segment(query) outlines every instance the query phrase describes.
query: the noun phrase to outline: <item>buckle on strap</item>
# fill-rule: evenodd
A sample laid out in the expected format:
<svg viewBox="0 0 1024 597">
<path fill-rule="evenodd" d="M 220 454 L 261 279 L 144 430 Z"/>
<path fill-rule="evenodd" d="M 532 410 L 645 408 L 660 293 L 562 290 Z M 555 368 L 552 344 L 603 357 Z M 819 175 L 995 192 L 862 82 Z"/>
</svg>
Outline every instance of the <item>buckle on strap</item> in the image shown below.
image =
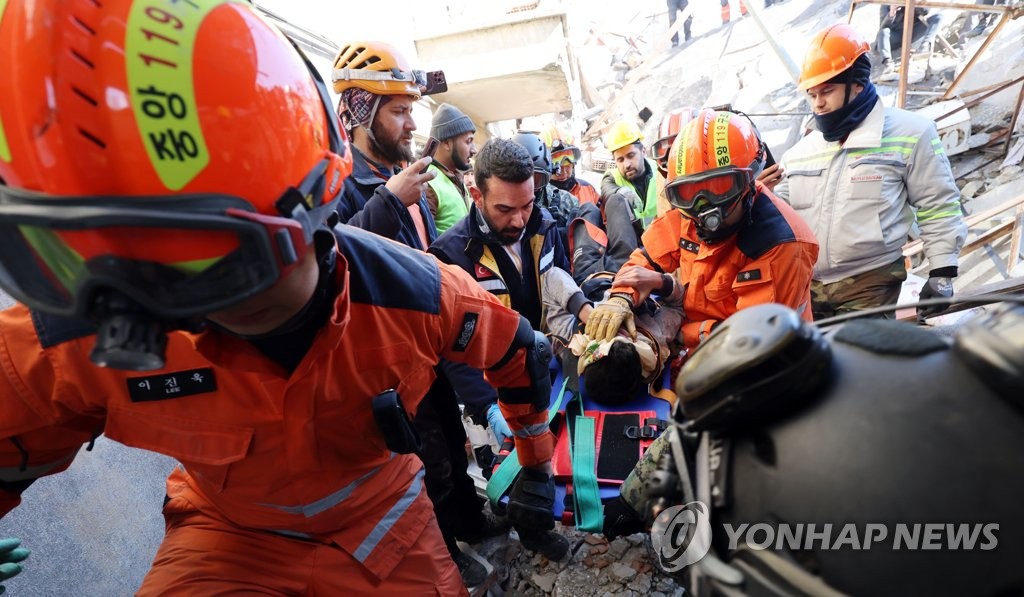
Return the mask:
<svg viewBox="0 0 1024 597">
<path fill-rule="evenodd" d="M 642 426 L 626 426 L 623 431 L 625 436 L 630 439 L 653 439 L 660 435 L 661 430 L 653 425 L 644 425 Z"/>
</svg>

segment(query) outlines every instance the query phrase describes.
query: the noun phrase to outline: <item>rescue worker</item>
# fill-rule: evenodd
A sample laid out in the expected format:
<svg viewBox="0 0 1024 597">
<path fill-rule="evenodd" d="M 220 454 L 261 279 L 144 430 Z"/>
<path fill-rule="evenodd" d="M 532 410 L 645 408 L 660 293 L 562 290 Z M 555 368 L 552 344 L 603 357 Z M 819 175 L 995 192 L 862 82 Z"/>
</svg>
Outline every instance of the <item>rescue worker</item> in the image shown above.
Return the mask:
<svg viewBox="0 0 1024 597">
<path fill-rule="evenodd" d="M 798 87 L 808 94 L 818 129 L 802 139 L 782 156 L 786 175 L 776 190 L 808 224 L 823 247 L 815 265 L 812 291 L 815 320 L 850 311 L 895 304 L 907 275 L 902 249 L 915 220 L 918 226 L 930 269 L 927 282 L 920 292 L 920 299 L 953 296 L 952 280 L 958 274 L 958 257 L 966 235 L 957 186 L 933 120 L 904 110 L 884 106 L 869 78 L 871 69 L 867 44 L 857 31 L 845 23 L 827 27 L 814 37 L 803 65 Z M 927 317 L 942 309 L 935 307 L 918 307 L 918 316 Z"/>
<path fill-rule="evenodd" d="M 339 211 L 344 221 L 424 251 L 438 235 L 427 197 L 431 184 L 457 195 L 456 183 L 427 158 L 403 168 L 413 157 L 411 147 L 412 133 L 416 128 L 411 108 L 425 89 L 402 55 L 392 46 L 377 42 L 354 42 L 342 48 L 335 61 L 334 90 L 341 94 L 339 113 L 353 136 L 353 175 L 347 180 Z M 459 539 L 472 543 L 507 531 L 507 525 L 484 512 L 473 481 L 467 472 L 466 436 L 457 397 L 448 377 L 469 374 L 458 372 L 463 365 L 442 361 L 437 368 L 437 379 L 416 413 L 415 423 L 421 438 L 420 456 L 425 466 L 425 486 L 434 506 L 441 532 L 467 587 L 475 586 L 486 580 L 486 568 L 457 547 Z M 452 141 L 449 145 L 466 151 L 467 159 L 476 150 L 472 142 L 474 125 L 463 114 L 461 120 L 443 105 L 439 112 L 441 119 L 435 132 Z"/>
<path fill-rule="evenodd" d="M 559 138 L 552 141 L 549 146 L 550 148 L 552 161 L 556 170 L 551 177 L 551 184 L 561 190 L 568 192 L 578 199 L 579 206 L 588 203 L 596 205 L 599 201 L 599 196 L 595 187 L 584 179 L 575 177 L 575 165 L 580 160 L 581 152 L 578 147 Z"/>
<path fill-rule="evenodd" d="M 471 160 L 477 151 L 474 139 L 476 128 L 471 119 L 455 106 L 443 102 L 436 110 L 433 116 L 430 136 L 441 142 L 429 168 L 435 173 L 435 177 L 427 182 L 426 201 L 434 218 L 438 234 L 442 233 L 467 214 L 471 199 L 464 183 L 462 173 L 471 169 Z"/>
<path fill-rule="evenodd" d="M 512 141 L 521 145 L 528 151 L 534 166 L 534 204 L 548 211 L 555 222 L 558 232 L 558 239 L 563 251 L 567 243 L 567 228 L 570 221 L 575 218 L 579 205 L 579 201 L 574 195 L 551 184 L 551 180 L 554 169 L 550 150 L 538 134 L 521 131 L 511 137 Z"/>
<path fill-rule="evenodd" d="M 342 223 L 351 224 L 424 251 L 437 236 L 436 226 L 425 198 L 427 183 L 437 174 L 420 166 L 404 168 L 413 161 L 412 140 L 416 125 L 412 117 L 412 107 L 422 94 L 423 86 L 405 58 L 391 45 L 376 41 L 350 43 L 342 47 L 334 62 L 333 89 L 339 96 L 338 113 L 352 141 L 353 174 L 347 181 L 339 209 Z"/>
<path fill-rule="evenodd" d="M 0 515 L 12 510 L 35 479 L 67 469 L 81 447 L 102 433 L 115 441 L 171 456 L 181 463 L 167 482 L 166 535 L 138 595 L 261 592 L 280 594 L 466 594 L 434 521 L 408 419 L 434 378 L 433 365 L 443 356 L 486 370 L 498 393 L 527 475 L 512 489 L 507 515 L 524 530 L 550 523 L 554 487 L 548 476 L 553 440 L 545 422 L 550 380 L 530 323 L 483 291 L 458 269 L 354 227 L 333 225 L 344 179 L 351 173 L 353 157 L 320 76 L 289 40 L 244 3 L 217 0 L 75 3 L 50 0 L 19 0 L 7 3 L 0 26 L 0 41 L 21 51 L 0 53 L 0 64 L 17 92 L 0 95 L 5 144 L 0 163 L 0 285 L 21 303 L 0 313 Z M 9 579 L 24 552 L 0 540 L 0 574 Z"/>
<path fill-rule="evenodd" d="M 559 276 L 557 270 L 567 271 L 567 261 L 557 238 L 557 229 L 545 210 L 536 208 L 534 200 L 535 163 L 525 148 L 512 140 L 496 138 L 488 141 L 481 149 L 474 162 L 475 185 L 470 189 L 474 199 L 469 215 L 442 234 L 428 250 L 442 261 L 462 268 L 506 305 L 521 313 L 536 330 L 545 330 L 546 311 L 543 296 L 556 293 L 563 298 L 560 308 L 584 320 L 592 307 L 580 290 L 565 276 Z M 559 560 L 569 548 L 565 538 L 551 532 L 543 533 L 517 528 L 522 544 L 529 549 L 539 551 L 551 559 Z M 482 411 L 493 413 L 493 398 L 486 397 L 486 387 L 481 388 L 479 382 L 470 379 L 451 380 L 457 391 L 467 402 L 467 409 Z M 501 423 L 492 416 L 486 417 L 496 435 Z"/>
<path fill-rule="evenodd" d="M 686 286 L 682 332 L 684 349 L 693 350 L 728 316 L 750 305 L 771 302 L 789 305 L 810 322 L 809 291 L 811 272 L 819 248 L 806 224 L 785 204 L 756 180 L 765 163 L 765 148 L 754 126 L 747 117 L 729 112 L 704 109 L 680 133 L 669 152 L 669 181 L 664 191 L 675 209 L 656 220 L 644 235 L 642 248 L 636 250 L 615 277 L 608 300 L 596 305 L 587 322 L 586 333 L 593 340 L 612 340 L 623 323 L 631 337 L 635 337 L 632 308 L 650 295 L 671 296 L 677 284 Z"/>
<path fill-rule="evenodd" d="M 607 209 L 610 201 L 625 201 L 634 214 L 634 226 L 638 240 L 656 216 L 658 207 L 657 196 L 662 183 L 658 179 L 658 174 L 654 162 L 644 157 L 643 138 L 639 128 L 631 122 L 618 121 L 613 123 L 605 137 L 605 145 L 612 155 L 616 165 L 603 175 L 600 190 L 602 208 Z"/>
</svg>

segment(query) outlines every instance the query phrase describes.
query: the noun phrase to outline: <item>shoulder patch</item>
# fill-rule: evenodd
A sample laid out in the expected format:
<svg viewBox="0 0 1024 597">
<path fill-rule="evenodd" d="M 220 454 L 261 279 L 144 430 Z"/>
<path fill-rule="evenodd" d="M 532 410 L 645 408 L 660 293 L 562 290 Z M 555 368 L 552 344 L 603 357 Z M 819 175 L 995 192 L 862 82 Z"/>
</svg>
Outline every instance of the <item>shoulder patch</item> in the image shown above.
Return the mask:
<svg viewBox="0 0 1024 597">
<path fill-rule="evenodd" d="M 216 380 L 212 368 L 202 368 L 140 377 L 127 377 L 126 382 L 131 402 L 145 402 L 181 398 L 192 395 L 215 392 L 217 388 Z"/>
<path fill-rule="evenodd" d="M 337 225 L 334 230 L 339 247 L 349 266 L 349 291 L 352 302 L 391 308 L 405 309 L 435 314 L 440 313 L 440 299 L 441 277 L 440 270 L 434 257 L 358 228 L 346 225 Z"/>
<path fill-rule="evenodd" d="M 783 214 L 767 195 L 761 194 L 753 201 L 751 217 L 752 223 L 738 232 L 736 245 L 744 255 L 751 259 L 755 259 L 761 256 L 779 244 L 796 241 L 796 234 Z"/>
<path fill-rule="evenodd" d="M 474 312 L 467 312 L 464 317 L 461 326 L 459 335 L 456 339 L 453 348 L 453 352 L 465 352 L 471 340 L 475 333 L 479 314 Z"/>
<path fill-rule="evenodd" d="M 48 348 L 69 341 L 95 334 L 97 329 L 95 325 L 88 320 L 62 317 L 34 310 L 30 310 L 33 325 L 42 348 Z"/>
</svg>

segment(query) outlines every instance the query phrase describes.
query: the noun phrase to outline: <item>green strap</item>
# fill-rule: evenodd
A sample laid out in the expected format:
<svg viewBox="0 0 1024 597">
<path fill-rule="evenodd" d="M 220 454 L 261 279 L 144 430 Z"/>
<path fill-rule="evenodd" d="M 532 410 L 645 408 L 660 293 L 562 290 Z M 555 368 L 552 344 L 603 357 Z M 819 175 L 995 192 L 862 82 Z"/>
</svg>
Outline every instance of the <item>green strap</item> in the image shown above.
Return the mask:
<svg viewBox="0 0 1024 597">
<path fill-rule="evenodd" d="M 519 462 L 517 452 L 514 448 L 493 473 L 487 484 L 487 492 L 488 498 L 492 504 L 497 505 L 503 496 L 507 493 L 522 467 Z M 549 407 L 548 420 L 549 425 L 562 406 L 562 401 L 565 395 L 569 377 L 566 376 L 553 408 Z"/>
<path fill-rule="evenodd" d="M 600 532 L 603 527 L 603 510 L 595 470 L 596 453 L 595 444 L 596 425 L 594 417 L 576 416 L 572 435 L 572 450 L 571 457 L 573 476 L 573 491 L 576 525 L 579 530 L 590 532 Z"/>
</svg>

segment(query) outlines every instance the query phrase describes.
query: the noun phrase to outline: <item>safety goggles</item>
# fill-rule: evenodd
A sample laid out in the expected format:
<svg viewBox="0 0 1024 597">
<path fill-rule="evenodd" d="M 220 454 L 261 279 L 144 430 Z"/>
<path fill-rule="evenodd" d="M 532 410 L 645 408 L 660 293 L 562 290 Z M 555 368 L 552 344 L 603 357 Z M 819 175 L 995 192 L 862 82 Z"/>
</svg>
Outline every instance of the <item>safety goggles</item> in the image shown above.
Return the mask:
<svg viewBox="0 0 1024 597">
<path fill-rule="evenodd" d="M 405 71 L 395 68 L 385 71 L 378 71 L 363 69 L 340 68 L 332 70 L 332 81 L 354 80 L 407 83 L 416 85 L 421 95 L 428 95 L 446 92 L 448 88 L 444 72 L 440 70 L 436 71 L 411 70 Z"/>
<path fill-rule="evenodd" d="M 164 197 L 95 197 L 55 198 L 0 185 L 0 284 L 18 300 L 33 308 L 65 316 L 88 317 L 95 291 L 104 288 L 118 290 L 158 317 L 175 320 L 201 316 L 228 306 L 267 289 L 292 270 L 307 251 L 307 234 L 298 220 L 257 214 L 248 202 L 238 197 L 199 194 Z"/>
<path fill-rule="evenodd" d="M 727 207 L 743 197 L 754 181 L 754 171 L 748 168 L 737 168 L 729 166 L 710 170 L 702 173 L 680 177 L 667 184 L 665 188 L 666 198 L 672 206 L 681 210 L 688 216 L 696 218 L 701 212 L 714 207 Z"/>
<path fill-rule="evenodd" d="M 552 161 L 556 167 L 560 168 L 565 164 L 576 164 L 580 157 L 580 149 L 573 147 L 552 153 Z"/>
<path fill-rule="evenodd" d="M 665 137 L 658 139 L 652 146 L 651 150 L 653 158 L 658 162 L 667 162 L 668 154 L 672 144 L 676 137 L 674 134 L 673 136 Z"/>
</svg>

